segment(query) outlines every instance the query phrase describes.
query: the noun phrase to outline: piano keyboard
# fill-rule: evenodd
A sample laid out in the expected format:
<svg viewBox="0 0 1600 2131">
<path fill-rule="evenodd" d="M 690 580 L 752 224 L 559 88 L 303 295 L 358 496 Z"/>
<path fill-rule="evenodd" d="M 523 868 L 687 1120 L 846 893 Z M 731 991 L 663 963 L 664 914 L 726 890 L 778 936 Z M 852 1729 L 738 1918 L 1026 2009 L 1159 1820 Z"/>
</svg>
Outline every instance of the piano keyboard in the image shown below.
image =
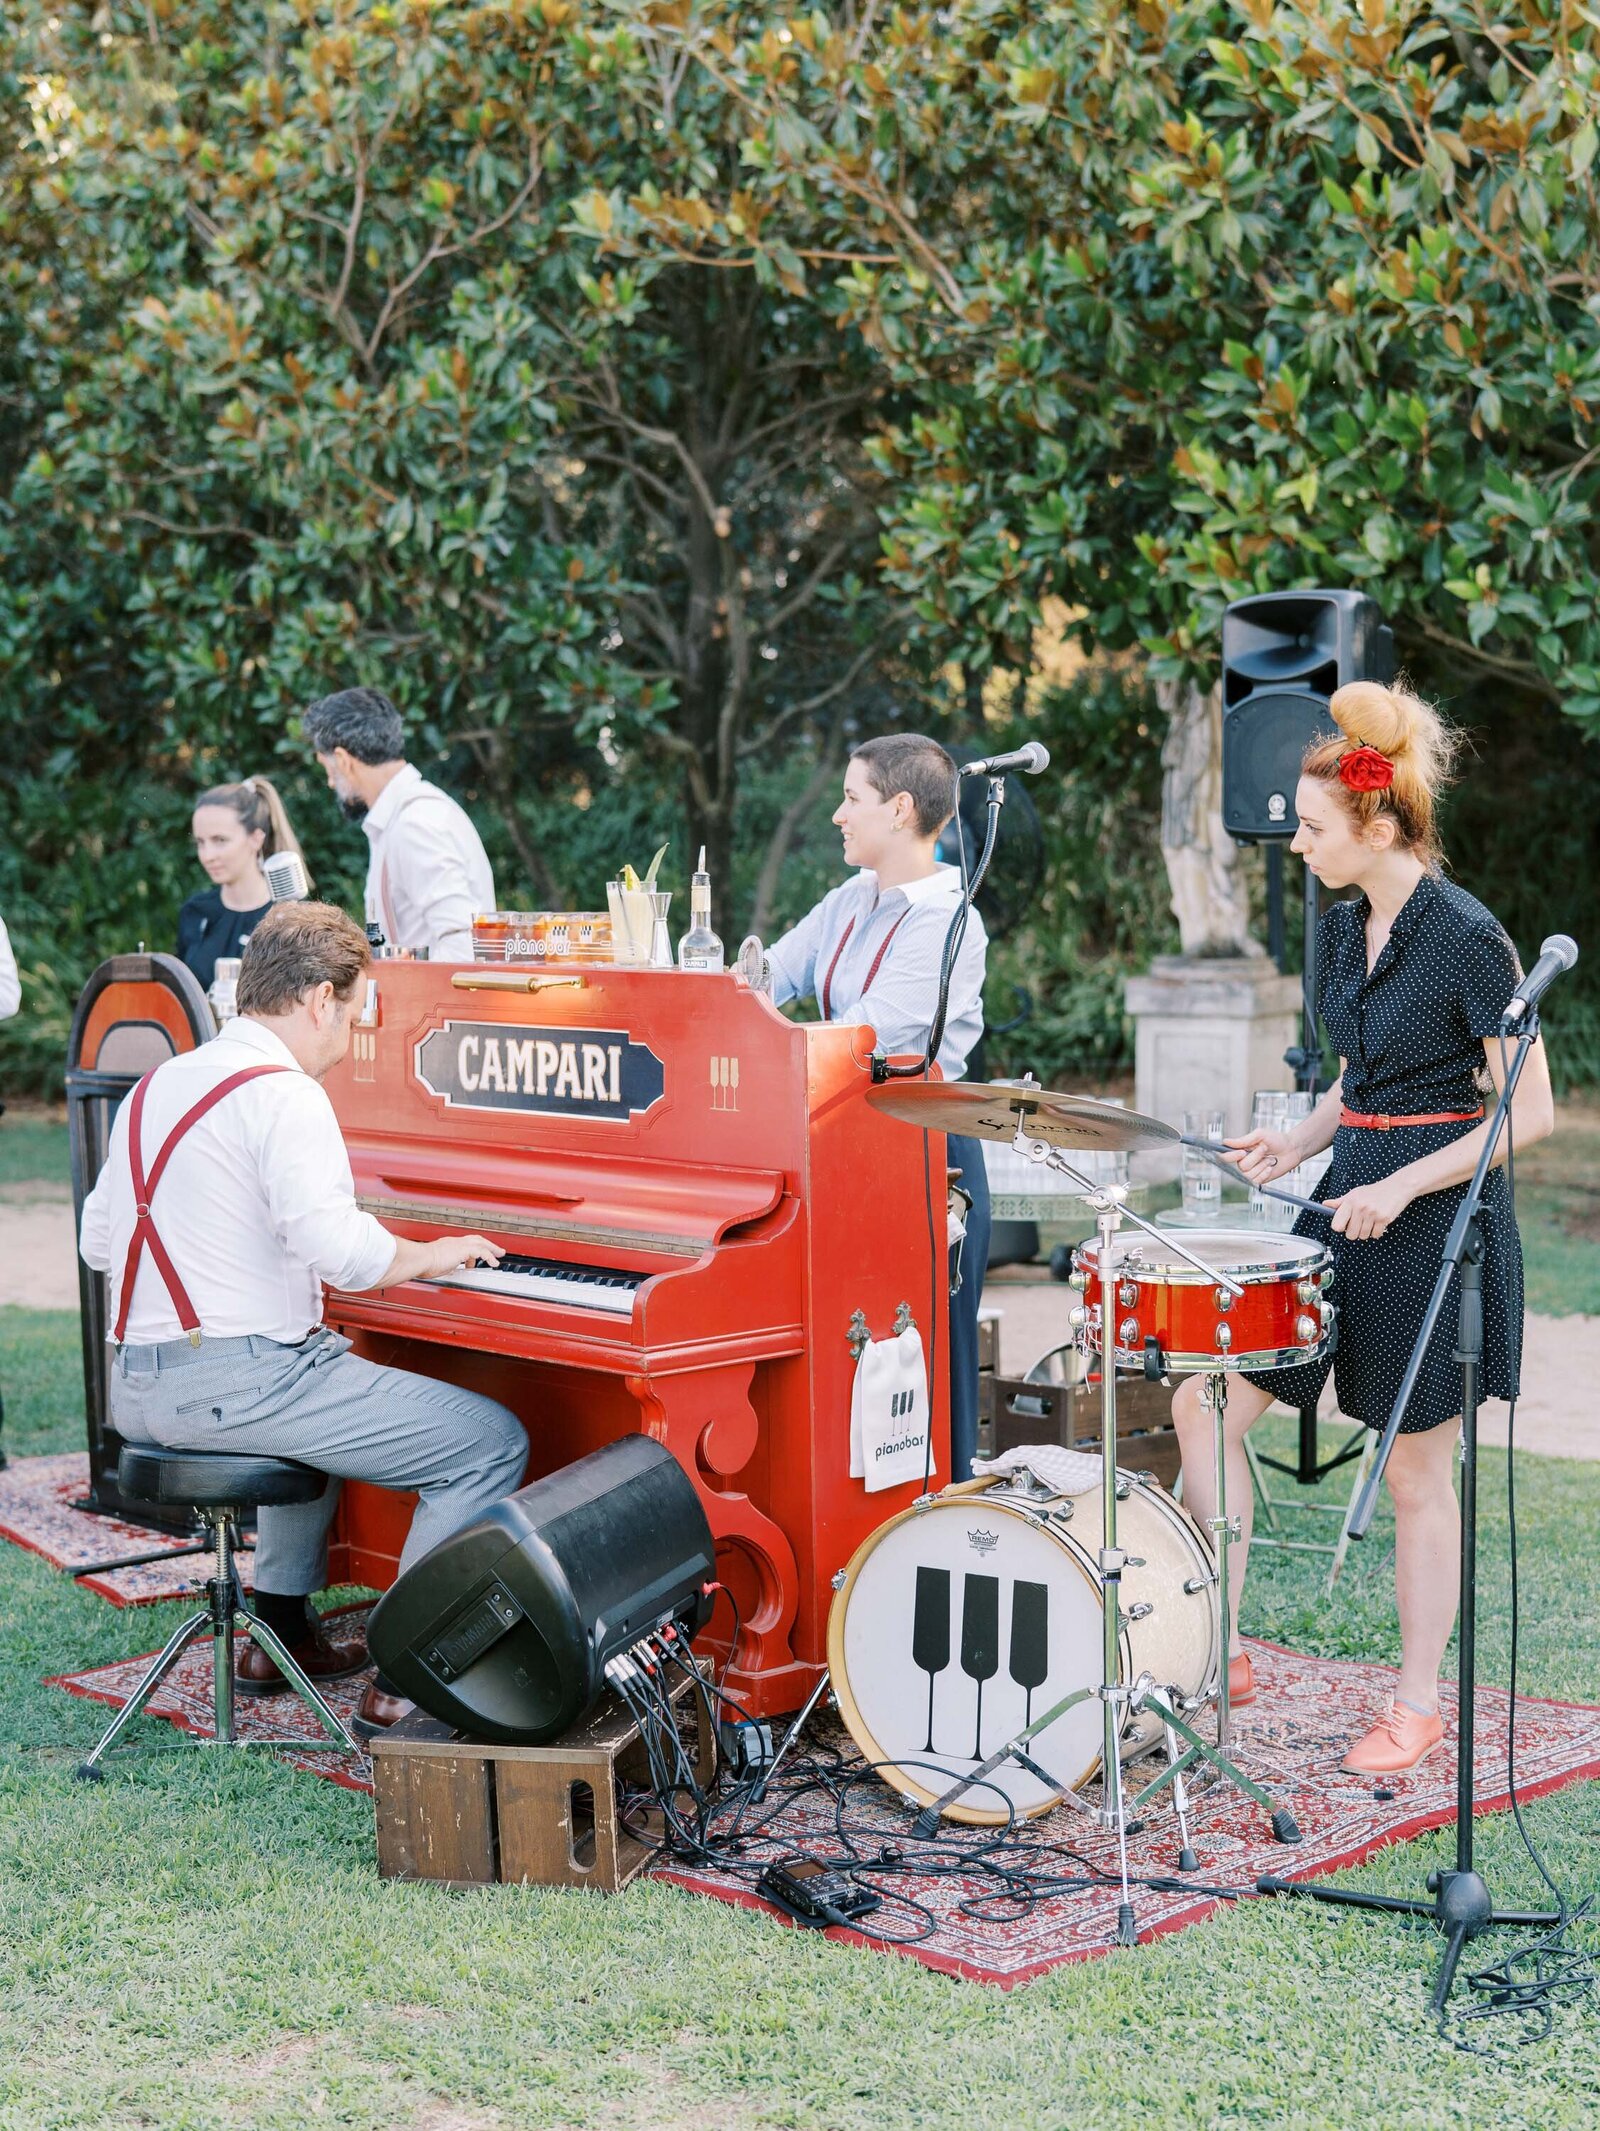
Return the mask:
<svg viewBox="0 0 1600 2131">
<path fill-rule="evenodd" d="M 625 1317 L 631 1315 L 634 1293 L 648 1275 L 641 1272 L 507 1254 L 496 1267 L 474 1266 L 441 1276 L 429 1284 L 448 1285 L 598 1311 Z"/>
</svg>

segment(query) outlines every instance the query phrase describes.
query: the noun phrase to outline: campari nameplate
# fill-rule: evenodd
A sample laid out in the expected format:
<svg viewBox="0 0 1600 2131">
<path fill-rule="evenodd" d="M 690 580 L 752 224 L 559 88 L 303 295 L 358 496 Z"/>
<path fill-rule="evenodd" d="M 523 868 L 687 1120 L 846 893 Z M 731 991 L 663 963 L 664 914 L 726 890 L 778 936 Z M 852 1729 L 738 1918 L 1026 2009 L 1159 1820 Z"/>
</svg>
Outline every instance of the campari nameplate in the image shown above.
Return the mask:
<svg viewBox="0 0 1600 2131">
<path fill-rule="evenodd" d="M 451 1107 L 621 1121 L 650 1110 L 664 1095 L 664 1064 L 654 1052 L 622 1031 L 447 1021 L 416 1046 L 416 1074 L 420 1083 Z"/>
</svg>

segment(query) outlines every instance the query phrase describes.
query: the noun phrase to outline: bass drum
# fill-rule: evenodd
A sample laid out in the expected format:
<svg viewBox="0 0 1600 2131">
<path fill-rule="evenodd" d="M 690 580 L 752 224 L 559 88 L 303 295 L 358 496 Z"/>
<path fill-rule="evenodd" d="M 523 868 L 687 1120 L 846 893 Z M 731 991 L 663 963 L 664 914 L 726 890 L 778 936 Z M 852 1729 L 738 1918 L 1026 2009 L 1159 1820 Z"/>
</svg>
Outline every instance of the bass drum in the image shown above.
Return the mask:
<svg viewBox="0 0 1600 2131">
<path fill-rule="evenodd" d="M 1076 1496 L 1012 1477 L 960 1483 L 887 1522 L 861 1546 L 845 1571 L 830 1613 L 827 1656 L 841 1715 L 865 1758 L 901 1794 L 926 1805 L 1068 1693 L 1092 1690 L 1029 1743 L 1028 1753 L 1064 1789 L 1080 1789 L 1101 1767 L 1102 1594 L 1096 1562 L 1103 1532 L 1099 1484 Z M 1122 1578 L 1121 1679 L 1128 1684 L 1143 1670 L 1182 1700 L 1202 1694 L 1215 1675 L 1219 1643 L 1215 1569 L 1208 1543 L 1191 1518 L 1155 1483 L 1119 1475 L 1118 1543 L 1134 1560 Z M 1038 1776 L 1008 1760 L 948 1811 L 952 1819 L 990 1826 L 1033 1814 L 1048 1811 L 1056 1795 Z M 1121 1752 L 1131 1759 L 1161 1739 L 1160 1715 L 1143 1711 L 1128 1721 Z"/>
</svg>

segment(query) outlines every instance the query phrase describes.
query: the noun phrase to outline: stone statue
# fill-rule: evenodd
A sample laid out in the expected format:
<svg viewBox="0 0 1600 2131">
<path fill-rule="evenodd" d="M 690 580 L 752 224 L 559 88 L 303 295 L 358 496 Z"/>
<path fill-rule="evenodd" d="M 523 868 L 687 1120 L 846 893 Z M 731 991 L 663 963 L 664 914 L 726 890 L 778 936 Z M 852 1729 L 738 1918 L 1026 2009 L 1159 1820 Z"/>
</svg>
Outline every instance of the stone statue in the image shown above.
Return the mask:
<svg viewBox="0 0 1600 2131">
<path fill-rule="evenodd" d="M 1202 693 L 1190 683 L 1159 683 L 1156 696 L 1168 717 L 1168 728 L 1162 751 L 1163 776 L 1161 844 L 1180 932 L 1182 956 L 1195 958 L 1260 957 L 1265 950 L 1250 936 L 1248 898 L 1240 851 L 1223 826 L 1221 811 L 1221 722 L 1218 690 Z"/>
</svg>

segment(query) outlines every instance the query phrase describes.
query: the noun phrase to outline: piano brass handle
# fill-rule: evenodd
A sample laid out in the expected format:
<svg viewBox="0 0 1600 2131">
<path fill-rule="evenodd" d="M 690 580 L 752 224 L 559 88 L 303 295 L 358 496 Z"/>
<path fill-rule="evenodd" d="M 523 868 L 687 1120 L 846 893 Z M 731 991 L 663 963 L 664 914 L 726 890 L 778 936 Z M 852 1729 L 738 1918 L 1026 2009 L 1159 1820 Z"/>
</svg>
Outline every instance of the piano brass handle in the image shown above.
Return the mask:
<svg viewBox="0 0 1600 2131">
<path fill-rule="evenodd" d="M 551 975 L 519 970 L 487 971 L 455 971 L 451 978 L 451 987 L 466 990 L 481 990 L 532 993 L 551 988 L 586 988 L 588 979 L 581 975 Z"/>
<path fill-rule="evenodd" d="M 853 1313 L 847 1328 L 846 1338 L 854 1358 L 859 1363 L 864 1347 L 873 1339 L 864 1311 L 858 1307 Z M 916 1325 L 909 1303 L 902 1301 L 897 1307 L 890 1336 L 897 1337 Z"/>
</svg>

